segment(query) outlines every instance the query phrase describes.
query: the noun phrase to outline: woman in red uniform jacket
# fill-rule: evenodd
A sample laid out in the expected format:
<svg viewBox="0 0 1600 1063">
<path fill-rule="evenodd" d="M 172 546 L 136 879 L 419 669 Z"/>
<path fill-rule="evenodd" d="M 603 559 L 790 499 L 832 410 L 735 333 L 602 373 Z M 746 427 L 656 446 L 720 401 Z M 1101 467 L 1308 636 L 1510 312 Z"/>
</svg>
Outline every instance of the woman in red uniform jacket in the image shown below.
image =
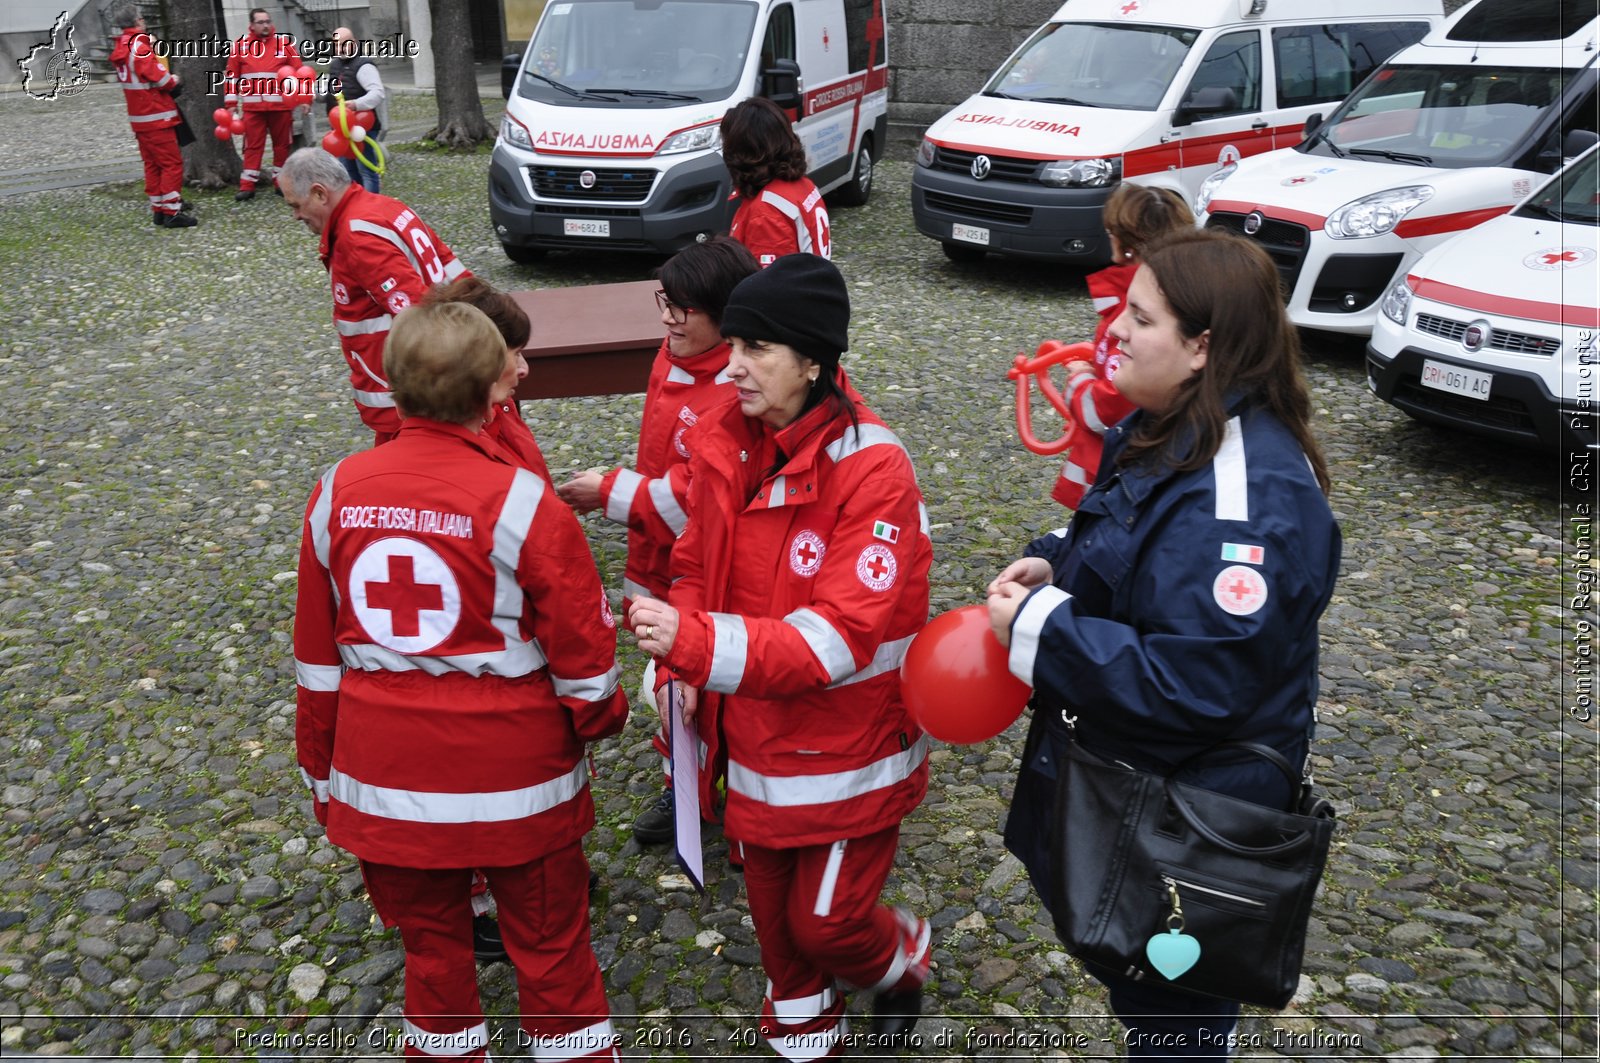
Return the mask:
<svg viewBox="0 0 1600 1063">
<path fill-rule="evenodd" d="M 878 902 L 896 851 L 899 824 L 926 793 L 928 739 L 910 718 L 901 698 L 898 668 L 911 639 L 927 621 L 931 553 L 925 511 L 909 456 L 895 435 L 862 402 L 837 364 L 847 342 L 848 298 L 838 269 L 814 255 L 790 255 L 740 283 L 722 316 L 737 400 L 703 417 L 691 433 L 690 521 L 673 552 L 674 583 L 667 602 L 646 598 L 634 603 L 628 621 L 644 647 L 677 679 L 685 709 L 708 746 L 707 765 L 726 761 L 725 833 L 742 855 L 751 911 L 769 984 L 762 1026 L 774 1049 L 788 1061 L 841 1055 L 847 1030 L 839 985 L 875 991 L 874 1035 L 901 1036 L 915 1023 L 928 970 L 929 928 L 925 920 Z"/>
<path fill-rule="evenodd" d="M 727 112 L 721 122 L 722 152 L 739 202 L 728 234 L 749 248 L 763 269 L 784 254 L 809 253 L 831 259 L 831 238 L 828 215 L 821 193 L 807 175 L 806 153 L 786 114 L 770 100 L 753 96 Z"/>
<path fill-rule="evenodd" d="M 661 288 L 656 295 L 666 336 L 654 362 L 647 387 L 634 468 L 620 466 L 605 473 L 581 472 L 557 489 L 562 499 L 581 513 L 600 509 L 608 519 L 628 525 L 628 547 L 622 592 L 624 610 L 642 596 L 665 598 L 670 582 L 669 559 L 674 542 L 686 523 L 689 451 L 685 435 L 705 411 L 726 401 L 732 389 L 726 370 L 730 351 L 720 332 L 721 314 L 734 287 L 758 268 L 746 247 L 724 235 L 691 245 L 664 263 L 659 273 Z M 634 837 L 643 845 L 665 844 L 673 839 L 672 798 L 670 786 L 634 821 Z M 646 670 L 644 688 L 653 691 L 654 664 Z M 666 738 L 660 735 L 656 744 L 666 754 Z"/>
<path fill-rule="evenodd" d="M 1106 432 L 1136 408 L 1112 384 L 1123 357 L 1115 337 L 1109 333 L 1109 325 L 1124 309 L 1128 288 L 1139 266 L 1141 251 L 1166 234 L 1194 228 L 1194 217 L 1180 195 L 1171 190 L 1124 183 L 1111 194 L 1104 207 L 1104 226 L 1111 243 L 1113 264 L 1085 279 L 1099 320 L 1093 340 L 1093 360 L 1068 362 L 1065 392 L 1071 416 L 1070 438 L 1065 460 L 1052 493 L 1054 500 L 1075 510 L 1098 471 Z"/>
<path fill-rule="evenodd" d="M 403 419 L 395 440 L 344 459 L 323 475 L 308 504 L 300 561 L 295 633 L 298 761 L 330 841 L 358 857 L 372 903 L 385 923 L 398 925 L 406 954 L 405 1055 L 481 1060 L 489 1041 L 477 994 L 469 896 L 473 868 L 482 869 L 498 902 L 505 945 L 516 971 L 525 1031 L 537 1057 L 615 1060 L 614 1037 L 597 961 L 590 945 L 583 836 L 595 822 L 583 747 L 622 729 L 627 709 L 614 658 L 614 626 L 590 552 L 574 517 L 539 476 L 510 462 L 478 432 L 490 413 L 490 389 L 509 363 L 501 335 L 480 311 L 455 303 L 410 308 L 395 318 L 383 364 Z"/>
</svg>

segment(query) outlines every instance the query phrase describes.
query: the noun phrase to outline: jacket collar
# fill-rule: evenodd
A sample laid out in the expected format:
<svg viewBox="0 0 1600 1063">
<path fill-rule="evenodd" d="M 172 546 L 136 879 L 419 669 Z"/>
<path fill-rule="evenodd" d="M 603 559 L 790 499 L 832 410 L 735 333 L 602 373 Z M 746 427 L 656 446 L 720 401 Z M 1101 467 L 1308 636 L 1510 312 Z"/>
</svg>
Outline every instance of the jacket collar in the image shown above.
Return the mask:
<svg viewBox="0 0 1600 1063">
<path fill-rule="evenodd" d="M 467 445 L 481 454 L 501 463 L 510 464 L 500 447 L 489 437 L 480 432 L 474 432 L 462 425 L 418 416 L 409 416 L 402 420 L 397 438 L 428 438 L 438 440 L 451 440 Z"/>
<path fill-rule="evenodd" d="M 319 255 L 326 268 L 332 255 L 337 234 L 344 221 L 345 216 L 353 210 L 356 203 L 363 198 L 372 195 L 356 182 L 351 182 L 331 211 L 322 232 Z"/>
<path fill-rule="evenodd" d="M 706 376 L 720 374 L 726 369 L 731 353 L 729 344 L 724 340 L 703 352 L 685 359 L 674 358 L 668 353 L 669 375 L 680 372 L 689 374 L 697 380 Z"/>
</svg>

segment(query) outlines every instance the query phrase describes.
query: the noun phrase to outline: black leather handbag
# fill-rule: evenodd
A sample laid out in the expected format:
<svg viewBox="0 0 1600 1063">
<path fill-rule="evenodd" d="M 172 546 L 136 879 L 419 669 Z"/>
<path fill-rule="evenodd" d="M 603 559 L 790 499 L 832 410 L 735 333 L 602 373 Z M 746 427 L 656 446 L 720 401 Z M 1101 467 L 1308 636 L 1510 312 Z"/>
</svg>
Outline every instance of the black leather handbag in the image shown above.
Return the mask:
<svg viewBox="0 0 1600 1063">
<path fill-rule="evenodd" d="M 1309 916 L 1335 827 L 1334 812 L 1275 750 L 1254 743 L 1225 742 L 1206 750 L 1165 777 L 1104 760 L 1077 742 L 1072 720 L 1063 715 L 1072 736 L 1058 770 L 1055 814 L 1056 836 L 1051 841 L 1054 917 L 1058 934 L 1071 954 L 1139 981 L 1278 1010 L 1287 1005 L 1297 987 Z M 1264 758 L 1284 772 L 1298 797 L 1288 811 L 1253 803 L 1175 780 L 1202 760 Z"/>
</svg>

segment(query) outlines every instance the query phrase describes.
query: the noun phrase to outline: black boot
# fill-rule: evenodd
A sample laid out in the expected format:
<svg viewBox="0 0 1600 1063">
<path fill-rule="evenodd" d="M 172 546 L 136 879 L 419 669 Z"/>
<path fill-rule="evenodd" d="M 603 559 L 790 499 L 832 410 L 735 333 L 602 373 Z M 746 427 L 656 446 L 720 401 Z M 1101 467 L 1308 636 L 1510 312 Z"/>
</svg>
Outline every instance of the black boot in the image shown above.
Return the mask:
<svg viewBox="0 0 1600 1063">
<path fill-rule="evenodd" d="M 870 1030 L 869 1047 L 875 1054 L 893 1054 L 910 1046 L 910 1035 L 919 1020 L 922 1009 L 922 987 L 894 992 L 883 992 L 875 996 Z"/>
<path fill-rule="evenodd" d="M 194 227 L 198 224 L 198 220 L 192 214 L 181 214 L 168 215 L 165 222 L 157 222 L 168 229 Z"/>
<path fill-rule="evenodd" d="M 642 845 L 658 845 L 670 843 L 674 838 L 674 795 L 670 786 L 662 791 L 655 800 L 635 821 L 632 830 L 635 839 Z"/>
<path fill-rule="evenodd" d="M 257 192 L 253 189 L 242 189 L 235 194 L 235 200 L 239 202 L 247 201 L 253 199 Z"/>
</svg>

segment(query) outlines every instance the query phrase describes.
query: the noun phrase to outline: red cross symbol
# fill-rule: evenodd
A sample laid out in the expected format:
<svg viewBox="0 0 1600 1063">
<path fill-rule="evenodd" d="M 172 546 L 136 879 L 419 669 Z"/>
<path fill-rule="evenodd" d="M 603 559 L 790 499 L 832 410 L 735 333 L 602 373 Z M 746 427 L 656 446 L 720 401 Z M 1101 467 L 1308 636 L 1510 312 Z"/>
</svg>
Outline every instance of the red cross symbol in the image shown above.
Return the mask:
<svg viewBox="0 0 1600 1063">
<path fill-rule="evenodd" d="M 822 40 L 825 50 L 829 47 L 830 39 L 828 31 L 825 27 L 822 32 Z"/>
<path fill-rule="evenodd" d="M 388 557 L 389 581 L 384 583 L 370 581 L 365 584 L 368 604 L 371 608 L 391 611 L 392 635 L 404 638 L 415 637 L 420 633 L 419 614 L 423 611 L 443 610 L 443 590 L 438 584 L 420 584 L 416 582 L 412 556 L 395 554 Z"/>
<path fill-rule="evenodd" d="M 1287 184 L 1296 185 L 1306 183 L 1308 178 L 1302 176 L 1291 178 Z"/>
<path fill-rule="evenodd" d="M 1234 597 L 1237 601 L 1242 602 L 1254 595 L 1256 588 L 1240 578 L 1226 588 Z"/>
<path fill-rule="evenodd" d="M 802 541 L 796 549 L 796 554 L 804 567 L 809 567 L 817 560 L 818 556 L 815 549 L 809 541 Z"/>
<path fill-rule="evenodd" d="M 888 567 L 880 555 L 874 554 L 867 560 L 866 565 L 874 580 L 882 580 L 888 571 Z"/>
<path fill-rule="evenodd" d="M 1137 0 L 1124 5 L 1121 9 L 1121 14 L 1128 15 L 1138 10 L 1139 6 Z"/>
<path fill-rule="evenodd" d="M 1579 254 L 1575 251 L 1567 251 L 1560 253 L 1547 253 L 1542 256 L 1545 263 L 1550 264 L 1555 264 L 1559 262 L 1576 262 L 1579 258 Z"/>
</svg>

